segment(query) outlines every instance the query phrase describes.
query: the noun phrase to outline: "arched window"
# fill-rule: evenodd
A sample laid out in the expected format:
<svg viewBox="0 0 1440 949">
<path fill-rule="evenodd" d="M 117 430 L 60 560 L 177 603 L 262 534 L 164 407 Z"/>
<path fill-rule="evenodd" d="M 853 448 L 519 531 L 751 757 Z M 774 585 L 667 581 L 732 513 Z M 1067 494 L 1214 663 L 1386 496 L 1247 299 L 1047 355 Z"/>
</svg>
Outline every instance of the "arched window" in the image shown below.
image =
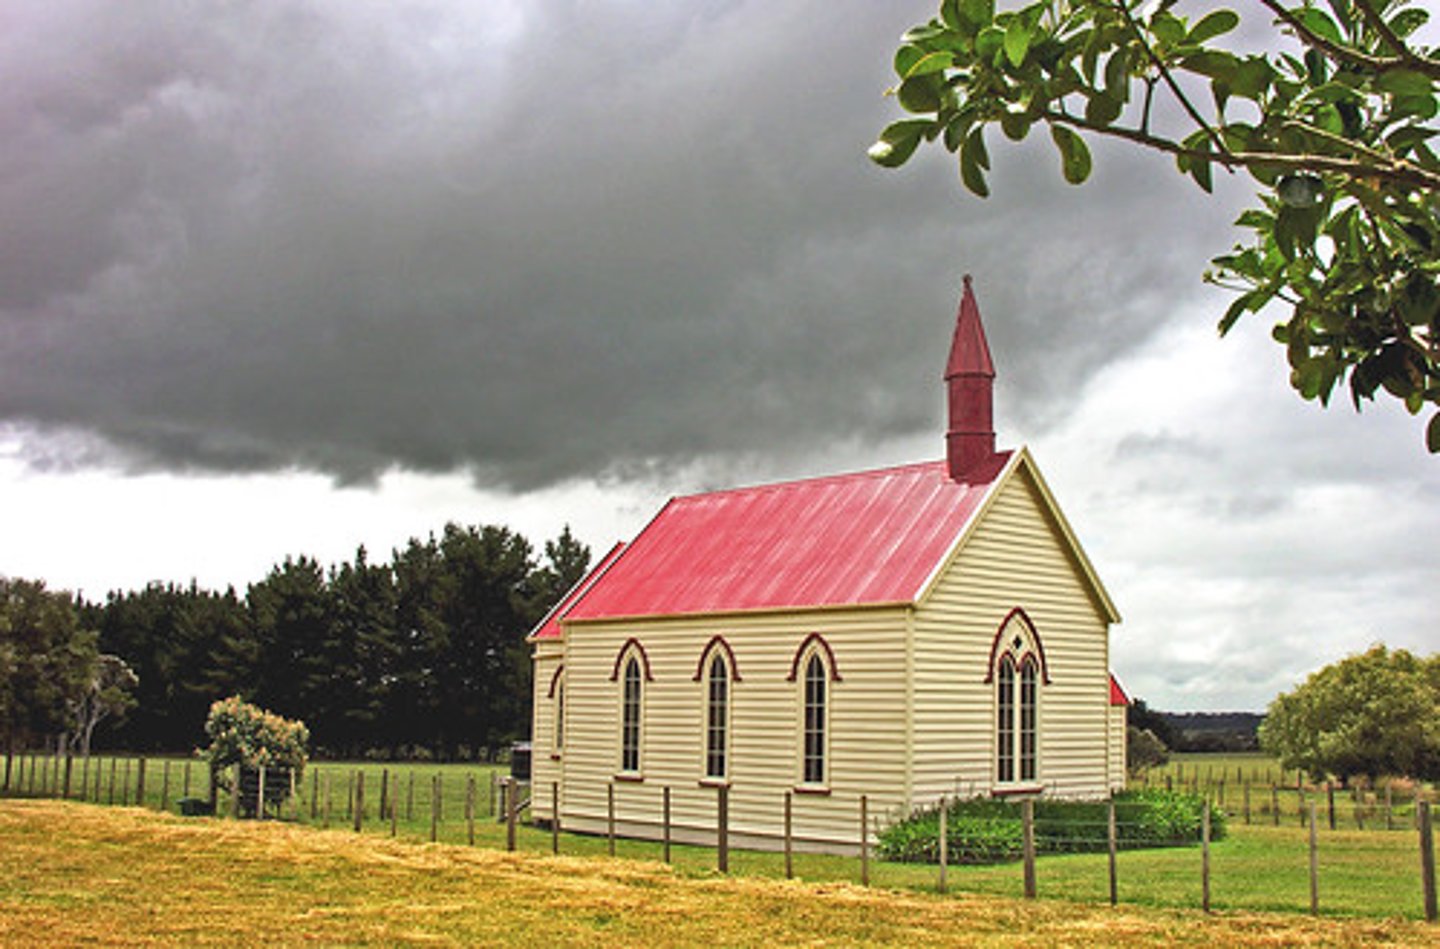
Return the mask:
<svg viewBox="0 0 1440 949">
<path fill-rule="evenodd" d="M 1039 781 L 1039 710 L 1041 685 L 1049 682 L 1045 667 L 1045 655 L 1039 636 L 1023 610 L 1016 609 L 1003 621 L 992 646 L 992 666 L 986 678 L 995 684 L 995 778 L 998 784 L 1033 784 Z"/>
<path fill-rule="evenodd" d="M 997 780 L 1003 783 L 1015 781 L 1014 725 L 1015 717 L 1015 668 L 1011 657 L 1007 654 L 1001 658 L 997 675 L 996 698 L 997 720 Z"/>
<path fill-rule="evenodd" d="M 819 650 L 813 650 L 804 664 L 802 781 L 807 784 L 824 784 L 826 779 L 827 690 L 829 674 Z"/>
<path fill-rule="evenodd" d="M 621 772 L 636 773 L 640 770 L 641 724 L 642 710 L 642 677 L 640 660 L 632 654 L 625 660 L 623 670 L 622 724 L 621 735 Z"/>
<path fill-rule="evenodd" d="M 712 779 L 724 779 L 727 775 L 730 671 L 723 652 L 717 650 L 709 663 L 707 693 L 706 761 L 705 777 Z"/>
<path fill-rule="evenodd" d="M 554 750 L 557 754 L 563 750 L 564 744 L 565 690 L 563 677 L 557 684 L 555 693 L 554 726 L 553 744 Z"/>
</svg>

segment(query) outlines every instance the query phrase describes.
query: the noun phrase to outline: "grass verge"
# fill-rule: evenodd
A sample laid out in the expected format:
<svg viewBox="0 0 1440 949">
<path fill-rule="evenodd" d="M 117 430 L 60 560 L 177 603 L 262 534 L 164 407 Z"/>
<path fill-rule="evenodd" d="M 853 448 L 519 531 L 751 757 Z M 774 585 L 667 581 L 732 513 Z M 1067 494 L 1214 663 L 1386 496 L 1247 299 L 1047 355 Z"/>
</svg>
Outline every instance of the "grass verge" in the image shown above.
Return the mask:
<svg viewBox="0 0 1440 949">
<path fill-rule="evenodd" d="M 38 800 L 0 801 L 0 849 L 10 870 L 0 877 L 0 943 L 33 945 L 254 944 L 287 945 L 308 942 L 336 945 L 438 944 L 712 946 L 833 945 L 1297 945 L 1434 945 L 1435 929 L 1405 920 L 1311 918 L 1259 913 L 1202 914 L 1191 911 L 968 895 L 945 897 L 837 883 L 792 882 L 686 873 L 650 861 L 585 859 L 424 844 L 281 824 L 179 818 L 150 811 Z"/>
</svg>

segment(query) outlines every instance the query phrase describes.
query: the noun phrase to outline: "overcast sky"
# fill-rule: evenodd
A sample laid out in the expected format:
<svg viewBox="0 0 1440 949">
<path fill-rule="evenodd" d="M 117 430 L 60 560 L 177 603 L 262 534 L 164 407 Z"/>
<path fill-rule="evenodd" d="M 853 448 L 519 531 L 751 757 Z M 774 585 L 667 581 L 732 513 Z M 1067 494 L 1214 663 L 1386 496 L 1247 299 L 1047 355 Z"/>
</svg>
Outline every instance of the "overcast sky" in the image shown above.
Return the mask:
<svg viewBox="0 0 1440 949">
<path fill-rule="evenodd" d="M 451 521 L 507 524 L 539 543 L 568 523 L 598 553 L 635 533 L 670 494 L 942 456 L 942 371 L 963 272 L 973 274 L 996 365 L 999 444 L 1028 444 L 1126 619 L 1112 635 L 1112 663 L 1130 689 L 1161 709 L 1257 709 L 1321 664 L 1379 641 L 1429 652 L 1440 646 L 1440 581 L 1431 553 L 1440 529 L 1440 464 L 1424 453 L 1421 423 L 1388 406 L 1322 411 L 1291 393 L 1265 317 L 1218 341 L 1213 328 L 1229 297 L 1200 281 L 1207 260 L 1241 237 L 1229 225 L 1251 192 L 1237 181 L 1207 199 L 1160 157 L 1097 145 L 1093 181 L 1068 188 L 1046 135 L 1016 147 L 994 138 L 992 199 L 970 198 L 941 151 L 889 172 L 870 165 L 864 150 L 899 109 L 883 95 L 898 34 L 934 13 L 933 0 L 341 2 L 214 3 L 11 0 L 0 19 L 0 572 L 98 596 L 155 580 L 244 587 L 289 553 L 342 561 L 364 542 L 375 556 Z"/>
</svg>

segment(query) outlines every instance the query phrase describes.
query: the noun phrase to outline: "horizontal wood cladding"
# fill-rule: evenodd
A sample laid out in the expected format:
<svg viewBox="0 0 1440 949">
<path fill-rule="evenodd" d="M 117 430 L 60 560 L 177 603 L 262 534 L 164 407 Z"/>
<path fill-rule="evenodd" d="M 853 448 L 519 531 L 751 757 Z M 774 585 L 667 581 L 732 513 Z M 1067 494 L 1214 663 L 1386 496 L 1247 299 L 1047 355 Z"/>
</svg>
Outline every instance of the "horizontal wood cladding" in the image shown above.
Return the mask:
<svg viewBox="0 0 1440 949">
<path fill-rule="evenodd" d="M 658 824 L 663 787 L 672 788 L 672 820 L 677 828 L 714 828 L 716 791 L 702 785 L 705 763 L 705 680 L 693 679 L 702 652 L 715 635 L 723 636 L 741 676 L 730 681 L 729 775 L 731 828 L 734 833 L 774 837 L 783 832 L 783 795 L 801 781 L 802 681 L 788 681 L 796 651 L 811 634 L 820 634 L 831 649 L 839 679 L 828 682 L 828 795 L 804 795 L 805 804 L 794 808 L 794 834 L 812 840 L 851 844 L 858 838 L 857 796 L 870 793 L 872 815 L 899 810 L 904 794 L 904 609 L 887 608 L 576 623 L 568 626 L 565 649 L 566 711 L 563 823 L 589 827 L 606 818 L 606 788 L 616 777 L 620 764 L 621 683 L 610 679 L 619 650 L 633 637 L 644 647 L 653 677 L 643 689 L 640 781 L 616 784 L 616 820 L 637 824 Z"/>
<path fill-rule="evenodd" d="M 551 783 L 562 780 L 561 761 L 551 757 L 558 752 L 554 745 L 554 714 L 556 707 L 555 699 L 549 694 L 551 684 L 562 665 L 562 645 L 557 641 L 548 641 L 537 646 L 534 653 L 534 671 L 532 687 L 532 779 L 536 788 L 548 789 Z M 537 794 L 532 805 L 532 813 L 535 818 L 547 820 L 551 817 L 550 793 L 546 789 L 543 795 Z"/>
<path fill-rule="evenodd" d="M 1039 489 L 1023 465 L 1002 485 L 954 560 L 940 576 L 915 615 L 914 748 L 914 801 L 923 804 L 943 794 L 989 794 L 994 785 L 995 713 L 994 684 L 986 682 L 992 645 L 1001 624 L 1016 606 L 1024 610 L 1042 643 L 1050 680 L 1039 691 L 1039 781 L 1049 793 L 1066 796 L 1099 796 L 1109 788 L 1108 623 L 1059 527 L 1048 514 Z"/>
</svg>

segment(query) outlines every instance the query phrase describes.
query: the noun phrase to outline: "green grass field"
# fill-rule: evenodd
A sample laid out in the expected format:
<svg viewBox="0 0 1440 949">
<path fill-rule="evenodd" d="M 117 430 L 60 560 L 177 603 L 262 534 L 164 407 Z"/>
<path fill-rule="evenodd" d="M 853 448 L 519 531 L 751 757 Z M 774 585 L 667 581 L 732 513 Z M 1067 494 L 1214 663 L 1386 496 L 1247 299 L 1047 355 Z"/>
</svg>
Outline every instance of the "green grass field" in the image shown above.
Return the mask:
<svg viewBox="0 0 1440 949">
<path fill-rule="evenodd" d="M 392 825 L 377 816 L 382 775 L 397 806 L 395 837 L 412 844 L 431 840 L 431 795 L 438 779 L 441 801 L 434 834 L 441 843 L 468 844 L 470 828 L 464 818 L 468 782 L 473 779 L 476 791 L 474 831 L 476 846 L 499 850 L 505 846 L 505 827 L 490 817 L 492 777 L 504 773 L 497 766 L 324 763 L 311 764 L 285 813 L 285 822 L 353 831 L 352 795 L 358 769 L 365 772 L 363 835 L 388 838 Z M 1321 823 L 1319 854 L 1320 905 L 1323 915 L 1423 918 L 1418 837 L 1407 809 L 1386 832 L 1383 821 L 1371 820 L 1362 831 L 1342 819 L 1334 832 Z M 1292 789 L 1281 825 L 1273 827 L 1255 792 L 1253 823 L 1246 827 L 1238 813 L 1239 797 L 1229 795 L 1230 836 L 1212 845 L 1212 907 L 1227 910 L 1307 912 L 1309 907 L 1308 832 L 1298 824 Z M 1153 907 L 1199 907 L 1201 890 L 1199 847 L 1124 851 L 1118 858 L 1118 889 L 1122 902 Z M 1108 899 L 1108 860 L 1103 853 L 1043 857 L 1037 866 L 1040 897 L 1100 902 Z M 1014 897 L 1023 893 L 1020 865 L 949 868 L 949 885 L 954 890 Z M 98 758 L 86 770 L 87 800 L 109 802 L 112 767 L 116 778 L 115 802 L 134 802 L 138 762 Z M 145 807 L 159 810 L 163 798 L 171 812 L 184 787 L 184 760 L 146 762 Z M 914 891 L 934 890 L 937 880 L 936 867 L 870 861 L 869 874 L 873 885 Z M 861 878 L 858 859 L 797 853 L 795 874 L 810 881 L 856 882 Z M 781 854 L 731 851 L 731 875 L 778 879 L 785 873 Z M 1268 759 L 1227 757 L 1178 762 L 1178 775 L 1187 778 L 1208 764 L 1212 777 L 1224 769 L 1233 780 L 1236 767 L 1264 775 Z M 716 855 L 711 847 L 672 847 L 673 868 L 683 876 L 703 876 L 715 869 Z M 597 857 L 609 852 L 603 837 L 561 834 L 561 854 Z M 516 847 L 526 853 L 548 853 L 553 843 L 547 830 L 521 825 Z M 662 852 L 659 843 L 618 840 L 617 855 L 636 860 L 659 860 Z M 30 773 L 37 777 L 36 795 L 45 789 L 45 762 L 13 774 L 28 795 Z M 191 762 L 190 794 L 203 798 L 209 794 L 204 766 Z M 72 797 L 78 797 L 80 781 L 72 765 Z M 50 758 L 50 778 L 59 771 Z"/>
<path fill-rule="evenodd" d="M 1053 897 L 1033 902 L 968 892 L 943 896 L 918 891 L 818 881 L 786 881 L 667 867 L 653 860 L 564 857 L 392 840 L 382 835 L 307 828 L 289 822 L 186 818 L 146 810 L 56 800 L 0 800 L 0 847 L 8 868 L 0 877 L 0 945 L 321 945 L 756 946 L 1148 945 L 1153 946 L 1434 946 L 1436 927 L 1414 921 L 1229 911 L 1207 915 L 1194 910 L 1082 902 Z"/>
</svg>

